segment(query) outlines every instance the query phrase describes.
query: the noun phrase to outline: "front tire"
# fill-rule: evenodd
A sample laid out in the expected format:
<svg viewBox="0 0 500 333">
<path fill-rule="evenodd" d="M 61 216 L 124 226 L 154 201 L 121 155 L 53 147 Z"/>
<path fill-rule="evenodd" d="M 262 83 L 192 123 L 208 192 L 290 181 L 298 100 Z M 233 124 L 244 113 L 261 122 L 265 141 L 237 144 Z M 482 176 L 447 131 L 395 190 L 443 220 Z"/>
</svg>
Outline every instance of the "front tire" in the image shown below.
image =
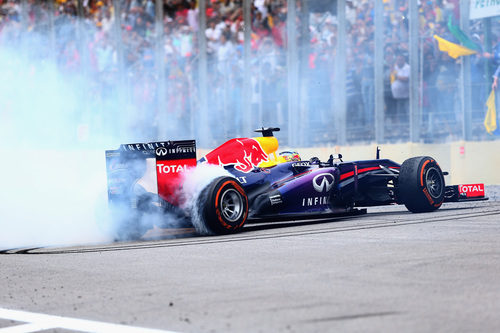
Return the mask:
<svg viewBox="0 0 500 333">
<path fill-rule="evenodd" d="M 398 180 L 398 189 L 400 200 L 406 207 L 410 211 L 416 213 L 433 211 L 439 208 L 444 201 L 445 187 L 444 177 L 441 169 L 436 161 L 432 157 L 426 156 L 421 156 L 408 159 L 402 163 Z"/>
<path fill-rule="evenodd" d="M 246 221 L 248 214 L 248 199 L 244 190 L 236 179 L 229 177 L 219 177 L 212 181 L 201 193 L 196 203 L 195 211 L 193 215 L 193 224 L 198 232 L 202 234 L 228 234 L 238 232 L 243 226 Z"/>
</svg>

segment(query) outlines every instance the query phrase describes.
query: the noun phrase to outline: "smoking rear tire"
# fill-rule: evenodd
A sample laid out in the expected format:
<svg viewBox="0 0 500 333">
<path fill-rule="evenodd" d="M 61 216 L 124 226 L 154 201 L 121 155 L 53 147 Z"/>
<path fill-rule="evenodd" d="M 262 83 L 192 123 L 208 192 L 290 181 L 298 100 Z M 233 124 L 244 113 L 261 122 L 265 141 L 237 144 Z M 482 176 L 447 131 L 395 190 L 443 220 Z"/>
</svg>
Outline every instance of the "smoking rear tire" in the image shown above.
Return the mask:
<svg viewBox="0 0 500 333">
<path fill-rule="evenodd" d="M 212 181 L 201 193 L 197 201 L 196 206 L 195 213 L 193 217 L 193 224 L 198 232 L 202 234 L 230 234 L 240 231 L 246 221 L 248 214 L 248 199 L 244 190 L 236 179 L 229 177 L 219 177 Z"/>
<path fill-rule="evenodd" d="M 444 200 L 445 186 L 444 177 L 441 169 L 436 161 L 432 157 L 426 156 L 421 156 L 408 159 L 402 163 L 398 180 L 398 189 L 400 200 L 406 207 L 410 211 L 416 213 L 433 211 L 439 208 L 442 204 Z"/>
</svg>

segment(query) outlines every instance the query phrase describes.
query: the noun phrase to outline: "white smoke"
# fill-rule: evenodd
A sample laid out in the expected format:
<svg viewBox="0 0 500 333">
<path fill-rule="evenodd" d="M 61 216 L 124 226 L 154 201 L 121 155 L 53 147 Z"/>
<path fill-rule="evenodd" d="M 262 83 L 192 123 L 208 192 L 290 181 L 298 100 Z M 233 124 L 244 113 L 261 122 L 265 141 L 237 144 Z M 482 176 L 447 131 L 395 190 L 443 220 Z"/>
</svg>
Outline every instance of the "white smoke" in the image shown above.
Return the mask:
<svg viewBox="0 0 500 333">
<path fill-rule="evenodd" d="M 134 95 L 142 95 L 143 91 L 133 91 L 138 86 L 151 86 L 150 93 L 155 91 L 155 70 L 147 60 L 140 60 L 122 73 L 117 73 L 117 53 L 114 49 L 112 70 L 96 73 L 84 51 L 92 43 L 99 48 L 95 27 L 70 17 L 63 17 L 55 23 L 54 42 L 49 31 L 37 29 L 30 30 L 15 22 L 2 27 L 0 34 L 0 150 L 1 157 L 0 168 L 0 249 L 20 247 L 64 245 L 113 241 L 118 227 L 112 222 L 107 210 L 105 149 L 115 149 L 122 143 L 156 141 L 158 131 L 158 104 L 153 97 L 146 104 Z M 216 177 L 230 175 L 217 167 L 203 166 L 192 170 L 184 185 L 188 199 L 185 210 L 195 209 L 200 191 Z M 186 138 L 190 121 L 173 117 L 169 114 L 168 123 L 160 139 L 173 140 Z M 175 225 L 176 220 L 153 214 L 142 219 L 146 225 L 160 224 Z M 71 57 L 80 50 L 79 63 L 71 67 Z M 217 115 L 209 118 L 220 119 L 220 110 L 214 108 L 211 112 Z M 113 49 L 116 45 L 116 37 L 107 41 Z M 133 72 L 137 68 L 144 68 L 143 76 Z M 121 213 L 126 217 L 131 211 L 125 210 Z M 227 116 L 238 116 L 237 111 Z M 174 84 L 169 89 L 177 89 Z"/>
<path fill-rule="evenodd" d="M 221 177 L 235 177 L 224 169 L 218 166 L 207 164 L 201 164 L 196 167 L 190 169 L 184 173 L 183 190 L 186 200 L 182 208 L 188 210 L 191 214 L 191 222 L 200 234 L 210 235 L 212 232 L 208 230 L 202 220 L 199 203 L 206 199 L 200 196 L 204 195 L 203 191 L 214 179 Z"/>
<path fill-rule="evenodd" d="M 2 178 L 0 194 L 0 249 L 19 247 L 31 247 L 105 242 L 113 239 L 114 231 L 107 214 L 106 173 L 104 150 L 117 147 L 120 142 L 126 142 L 132 138 L 149 140 L 128 129 L 123 119 L 130 123 L 140 106 L 132 105 L 127 108 L 114 92 L 98 99 L 94 98 L 95 81 L 84 74 L 85 66 L 75 71 L 63 70 L 55 58 L 48 54 L 49 38 L 44 32 L 25 32 L 14 23 L 2 30 L 0 37 L 0 121 L 0 174 Z M 57 34 L 64 40 L 72 36 L 61 37 L 67 27 L 57 27 Z M 121 118 L 105 122 L 106 116 L 115 114 Z M 117 83 L 113 91 L 124 91 L 125 87 Z M 51 50 L 57 55 L 63 53 L 63 49 Z"/>
<path fill-rule="evenodd" d="M 109 242 L 115 239 L 121 226 L 116 224 L 108 211 L 106 189 L 106 171 L 104 150 L 117 147 L 120 142 L 139 141 L 135 133 L 123 132 L 114 138 L 108 134 L 120 132 L 120 120 L 116 128 L 102 128 L 98 131 L 87 125 L 88 117 L 109 111 L 103 107 L 111 104 L 119 108 L 119 101 L 111 99 L 99 104 L 91 104 L 85 91 L 91 86 L 91 82 L 75 74 L 62 73 L 52 61 L 32 56 L 16 57 L 16 51 L 8 45 L 0 47 L 0 71 L 5 77 L 0 83 L 0 152 L 2 158 L 0 173 L 3 177 L 0 195 L 0 249 L 23 247 L 37 247 Z M 194 214 L 198 232 L 208 233 L 198 219 L 197 204 L 201 192 L 214 178 L 231 175 L 217 166 L 201 165 L 185 173 L 184 191 L 186 202 L 182 208 Z M 152 226 L 175 227 L 180 223 L 176 216 L 157 212 L 142 215 L 138 223 L 147 229 Z M 120 114 L 125 118 L 133 118 L 135 106 L 128 106 L 128 114 Z M 131 215 L 132 211 L 122 207 L 121 216 Z"/>
<path fill-rule="evenodd" d="M 105 179 L 102 151 L 69 151 L 10 149 L 1 151 L 2 159 L 0 166 L 2 189 L 0 193 L 1 228 L 0 237 L 0 249 L 23 247 L 34 247 L 52 245 L 64 245 L 110 241 L 110 235 L 102 231 L 98 226 L 96 204 L 106 196 L 106 177 Z M 101 207 L 106 206 L 101 201 Z M 101 219 L 100 223 L 107 223 Z"/>
<path fill-rule="evenodd" d="M 0 151 L 1 157 L 0 170 L 2 188 L 0 192 L 0 229 L 0 248 L 90 243 L 106 241 L 110 239 L 109 235 L 100 231 L 95 219 L 95 206 L 98 197 L 105 198 L 106 185 L 104 155 L 102 151 L 85 148 L 78 140 L 82 110 L 84 103 L 81 93 L 85 83 L 74 76 L 64 76 L 57 69 L 56 65 L 46 59 L 40 59 L 22 53 L 7 42 L 0 49 L 0 71 L 3 77 L 0 81 Z"/>
</svg>

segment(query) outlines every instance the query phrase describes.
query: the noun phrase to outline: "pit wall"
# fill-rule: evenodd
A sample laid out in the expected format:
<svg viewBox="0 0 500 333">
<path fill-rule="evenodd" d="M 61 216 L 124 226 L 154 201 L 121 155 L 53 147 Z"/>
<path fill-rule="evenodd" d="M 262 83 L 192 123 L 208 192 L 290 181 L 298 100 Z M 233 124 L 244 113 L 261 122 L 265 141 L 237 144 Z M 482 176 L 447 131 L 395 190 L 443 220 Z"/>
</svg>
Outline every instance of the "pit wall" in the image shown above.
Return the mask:
<svg viewBox="0 0 500 333">
<path fill-rule="evenodd" d="M 448 171 L 449 175 L 445 176 L 446 184 L 483 183 L 487 185 L 500 185 L 500 140 L 492 141 L 466 142 L 462 141 L 442 144 L 425 144 L 409 143 L 380 145 L 381 149 L 380 157 L 391 159 L 400 164 L 407 158 L 426 155 L 435 158 L 440 165 L 443 171 Z M 307 160 L 314 156 L 318 157 L 323 161 L 328 160 L 330 154 L 342 153 L 344 161 L 375 159 L 377 144 L 359 146 L 340 146 L 305 148 L 296 149 L 300 154 L 303 160 Z M 210 150 L 198 149 L 198 159 Z M 280 147 L 278 152 L 291 149 L 286 147 Z"/>
</svg>

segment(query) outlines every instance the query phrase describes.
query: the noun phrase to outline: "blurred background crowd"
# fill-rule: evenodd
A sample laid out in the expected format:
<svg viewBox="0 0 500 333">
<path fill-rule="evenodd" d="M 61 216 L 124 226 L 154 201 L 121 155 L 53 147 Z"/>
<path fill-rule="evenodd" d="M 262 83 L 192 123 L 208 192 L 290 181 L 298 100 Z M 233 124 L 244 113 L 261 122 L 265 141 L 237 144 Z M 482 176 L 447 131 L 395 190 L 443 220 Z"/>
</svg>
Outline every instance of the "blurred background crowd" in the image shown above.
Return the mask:
<svg viewBox="0 0 500 333">
<path fill-rule="evenodd" d="M 250 14 L 250 70 L 244 68 L 245 31 L 243 0 L 206 0 L 204 14 L 206 29 L 200 32 L 200 6 L 197 0 L 0 0 L 0 47 L 28 41 L 40 59 L 55 62 L 60 71 L 86 78 L 88 102 L 95 107 L 95 114 L 80 119 L 84 132 L 105 131 L 125 110 L 116 110 L 112 102 L 116 98 L 124 99 L 127 105 L 136 106 L 133 117 L 125 126 L 133 132 L 147 133 L 145 140 L 175 138 L 180 127 L 184 137 L 196 137 L 201 103 L 208 112 L 209 144 L 219 143 L 229 136 L 248 136 L 254 127 L 277 126 L 282 128 L 286 142 L 289 118 L 288 41 L 287 23 L 288 9 L 287 0 L 252 0 Z M 347 144 L 372 142 L 375 136 L 374 31 L 374 0 L 346 0 L 346 90 L 347 115 L 344 124 L 338 124 L 335 112 L 339 87 L 336 82 L 338 15 L 333 1 L 313 0 L 297 0 L 295 22 L 301 78 L 305 82 L 300 91 L 306 98 L 301 102 L 307 116 L 304 145 L 337 144 L 337 126 L 347 127 Z M 420 137 L 423 142 L 443 142 L 462 138 L 463 117 L 460 112 L 460 65 L 462 58 L 454 59 L 439 50 L 433 34 L 456 42 L 448 27 L 449 20 L 456 23 L 460 19 L 459 0 L 421 1 L 419 5 L 418 70 L 419 79 Z M 408 0 L 384 0 L 384 139 L 388 142 L 409 141 L 409 55 Z M 471 20 L 471 38 L 483 49 L 471 57 L 472 129 L 473 139 L 487 139 L 482 123 L 485 112 L 484 104 L 491 89 L 492 76 L 497 66 L 494 50 L 500 31 L 498 18 L 488 20 Z M 206 75 L 207 99 L 200 98 L 200 61 L 206 61 Z M 244 103 L 250 103 L 250 124 L 244 116 Z M 41 42 L 20 38 L 26 36 L 44 36 Z M 245 97 L 244 86 L 249 85 L 250 95 Z M 126 86 L 125 92 L 116 89 L 117 84 Z"/>
</svg>

